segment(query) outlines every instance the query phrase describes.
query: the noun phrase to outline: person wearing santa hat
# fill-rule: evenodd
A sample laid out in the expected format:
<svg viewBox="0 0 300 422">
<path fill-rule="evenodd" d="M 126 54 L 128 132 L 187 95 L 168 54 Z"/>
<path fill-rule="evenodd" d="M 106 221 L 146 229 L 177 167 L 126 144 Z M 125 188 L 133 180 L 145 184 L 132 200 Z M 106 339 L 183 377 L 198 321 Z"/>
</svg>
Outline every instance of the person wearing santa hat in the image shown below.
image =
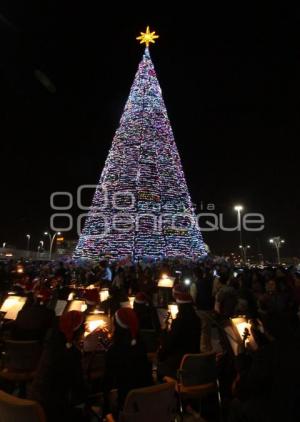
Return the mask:
<svg viewBox="0 0 300 422">
<path fill-rule="evenodd" d="M 78 311 L 71 311 L 64 314 L 60 317 L 58 327 L 48 336 L 47 341 L 36 372 L 36 375 L 29 390 L 28 398 L 37 401 L 41 404 L 45 411 L 48 422 L 63 420 L 67 421 L 72 420 L 77 420 L 77 411 L 75 406 L 84 402 L 86 398 L 86 392 L 82 368 L 82 356 L 81 352 L 77 346 L 78 341 L 83 331 L 84 314 Z"/>
<path fill-rule="evenodd" d="M 109 404 L 109 394 L 112 389 L 118 389 L 117 410 L 121 409 L 128 393 L 132 389 L 152 385 L 152 367 L 147 357 L 146 351 L 139 337 L 139 326 L 137 317 L 135 311 L 130 308 L 121 308 L 114 314 L 114 323 L 113 342 L 107 353 L 105 374 L 104 379 L 104 390 L 105 402 L 104 415 L 111 411 Z"/>
<path fill-rule="evenodd" d="M 87 307 L 85 313 L 88 314 L 94 311 L 97 306 L 100 302 L 99 288 L 90 288 L 90 289 L 86 289 L 84 293 L 84 297 Z"/>
<path fill-rule="evenodd" d="M 170 331 L 166 333 L 163 344 L 159 352 L 159 356 L 158 375 L 161 379 L 165 376 L 169 376 L 176 378 L 178 368 L 179 368 L 182 357 L 188 353 L 200 353 L 201 321 L 197 315 L 194 308 L 193 300 L 190 294 L 186 292 L 182 292 L 177 294 L 176 295 L 176 302 L 178 306 L 178 312 L 176 317 L 172 322 Z"/>
<path fill-rule="evenodd" d="M 159 332 L 160 328 L 160 324 L 156 310 L 152 305 L 148 296 L 143 292 L 138 292 L 135 297 L 133 305 L 133 308 L 135 311 L 139 321 L 139 325 L 140 329 L 154 329 Z"/>
</svg>

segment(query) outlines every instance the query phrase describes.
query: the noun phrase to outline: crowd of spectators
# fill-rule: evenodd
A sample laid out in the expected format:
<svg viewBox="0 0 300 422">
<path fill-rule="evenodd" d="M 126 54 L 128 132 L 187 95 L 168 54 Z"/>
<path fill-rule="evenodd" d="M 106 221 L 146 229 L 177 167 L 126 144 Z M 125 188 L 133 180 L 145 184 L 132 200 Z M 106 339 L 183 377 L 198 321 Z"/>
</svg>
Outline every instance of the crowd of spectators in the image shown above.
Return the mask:
<svg viewBox="0 0 300 422">
<path fill-rule="evenodd" d="M 4 350 L 7 339 L 18 341 L 38 341 L 42 349 L 33 380 L 16 393 L 16 386 L 0 377 L 0 389 L 38 401 L 42 406 L 49 421 L 66 420 L 91 421 L 96 396 L 99 406 L 97 415 L 100 419 L 111 412 L 117 417 L 130 390 L 163 382 L 170 377 L 175 378 L 183 356 L 189 353 L 205 353 L 215 351 L 222 398 L 224 420 L 232 422 L 247 421 L 252 422 L 281 420 L 300 421 L 300 348 L 299 325 L 300 293 L 300 270 L 296 267 L 267 266 L 235 267 L 227 261 L 210 258 L 197 262 L 178 259 L 155 261 L 147 260 L 137 263 L 100 261 L 96 263 L 55 262 L 7 261 L 0 262 L 0 285 L 1 305 L 11 293 L 27 298 L 26 302 L 14 320 L 8 320 L 1 313 L 1 346 Z M 89 376 L 88 365 L 91 354 L 86 352 L 93 336 L 84 336 L 86 317 L 96 311 L 103 312 L 110 321 L 110 329 L 106 331 L 101 350 L 104 361 L 103 369 L 95 380 Z M 224 327 L 235 317 L 241 315 L 250 323 L 256 347 L 252 349 L 245 335 L 237 352 L 231 349 Z M 55 311 L 56 301 L 69 301 L 71 293 L 87 303 L 84 312 L 66 309 L 59 317 Z M 154 359 L 150 357 L 142 335 L 143 330 L 153 330 L 158 341 Z M 172 279 L 173 288 L 161 289 L 158 282 L 163 276 Z M 177 303 L 178 314 L 172 319 L 167 310 L 170 303 Z M 100 289 L 108 289 L 109 296 L 104 302 L 100 301 Z M 197 410 L 197 403 L 192 402 L 185 405 Z M 99 337 L 101 329 L 93 333 Z M 160 314 L 159 309 L 165 309 L 165 314 Z"/>
</svg>

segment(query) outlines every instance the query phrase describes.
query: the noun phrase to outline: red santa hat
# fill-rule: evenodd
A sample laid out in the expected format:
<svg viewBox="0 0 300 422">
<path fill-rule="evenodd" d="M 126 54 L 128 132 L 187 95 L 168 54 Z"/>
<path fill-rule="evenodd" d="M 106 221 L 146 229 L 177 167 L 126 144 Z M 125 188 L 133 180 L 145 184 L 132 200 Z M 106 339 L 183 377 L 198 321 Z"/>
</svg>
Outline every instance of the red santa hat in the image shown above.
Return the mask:
<svg viewBox="0 0 300 422">
<path fill-rule="evenodd" d="M 193 303 L 193 301 L 192 297 L 189 293 L 185 292 L 181 292 L 176 295 L 176 303 L 179 304 L 189 304 Z"/>
<path fill-rule="evenodd" d="M 134 303 L 139 304 L 143 304 L 147 305 L 149 304 L 149 300 L 148 296 L 144 293 L 142 292 L 138 292 L 135 297 L 134 302 Z"/>
<path fill-rule="evenodd" d="M 82 324 L 84 320 L 84 316 L 82 312 L 73 310 L 61 315 L 59 322 L 59 330 L 65 335 L 66 341 L 67 339 L 66 345 L 67 349 L 72 347 L 72 343 L 74 336 L 74 334 Z"/>
<path fill-rule="evenodd" d="M 99 292 L 97 288 L 94 288 L 90 289 L 86 289 L 84 294 L 85 300 L 88 305 L 95 305 L 99 303 L 100 301 Z"/>
<path fill-rule="evenodd" d="M 136 339 L 138 332 L 139 325 L 138 323 L 138 319 L 136 315 L 135 311 L 130 308 L 120 308 L 115 314 L 115 319 L 117 324 L 121 327 L 125 329 L 129 330 L 132 338 L 131 343 L 132 346 L 136 344 Z"/>
</svg>

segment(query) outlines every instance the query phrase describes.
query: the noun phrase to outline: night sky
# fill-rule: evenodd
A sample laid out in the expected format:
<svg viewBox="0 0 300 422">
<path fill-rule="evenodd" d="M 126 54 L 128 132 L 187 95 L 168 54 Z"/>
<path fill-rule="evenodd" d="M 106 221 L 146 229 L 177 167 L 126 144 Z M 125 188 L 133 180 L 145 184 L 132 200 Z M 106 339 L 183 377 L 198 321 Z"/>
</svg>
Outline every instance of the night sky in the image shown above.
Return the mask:
<svg viewBox="0 0 300 422">
<path fill-rule="evenodd" d="M 68 191 L 74 194 L 79 185 L 97 183 L 144 49 L 134 39 L 149 24 L 161 37 L 150 50 L 161 86 L 193 201 L 200 207 L 214 202 L 217 212 L 224 213 L 228 226 L 235 216 L 232 206 L 241 202 L 249 212 L 260 212 L 265 215 L 266 227 L 263 232 L 245 235 L 245 243 L 251 244 L 251 256 L 262 251 L 267 258 L 275 255 L 268 243 L 269 236 L 281 235 L 287 242 L 282 252 L 284 256 L 300 255 L 299 232 L 299 155 L 297 151 L 299 140 L 300 56 L 299 23 L 293 10 L 277 9 L 258 9 L 249 4 L 237 8 L 226 4 L 221 7 L 216 3 L 201 6 L 199 11 L 183 5 L 164 14 L 155 5 L 147 13 L 137 8 L 120 10 L 114 3 L 114 11 L 103 10 L 102 2 L 14 1 L 0 2 L 0 66 L 1 198 L 0 244 L 5 241 L 23 249 L 26 245 L 25 233 L 30 233 L 36 248 L 43 231 L 48 230 L 50 213 L 49 198 L 52 191 Z M 215 253 L 236 252 L 238 243 L 238 233 L 204 233 L 205 240 Z M 42 84 L 40 74 L 47 76 L 53 85 Z M 75 238 L 74 234 L 68 232 L 66 239 Z M 73 214 L 76 219 L 77 210 L 74 206 Z"/>
</svg>

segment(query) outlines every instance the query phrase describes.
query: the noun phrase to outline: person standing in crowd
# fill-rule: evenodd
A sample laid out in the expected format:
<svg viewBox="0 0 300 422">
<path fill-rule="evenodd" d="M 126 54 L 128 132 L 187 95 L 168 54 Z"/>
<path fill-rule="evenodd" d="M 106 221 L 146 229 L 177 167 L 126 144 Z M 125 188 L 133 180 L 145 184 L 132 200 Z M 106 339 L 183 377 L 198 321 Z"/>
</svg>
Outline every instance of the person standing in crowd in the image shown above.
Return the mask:
<svg viewBox="0 0 300 422">
<path fill-rule="evenodd" d="M 141 274 L 139 279 L 138 281 L 138 285 L 139 291 L 143 292 L 146 294 L 151 298 L 156 289 L 156 286 L 152 272 L 150 267 L 147 266 Z"/>
<path fill-rule="evenodd" d="M 256 271 L 251 273 L 250 288 L 251 291 L 254 297 L 256 303 L 256 307 L 263 294 L 264 296 L 265 291 L 264 276 L 259 272 Z"/>
<path fill-rule="evenodd" d="M 201 333 L 201 342 L 200 346 L 202 352 L 207 352 L 212 350 L 211 335 L 211 313 L 213 309 L 213 299 L 212 294 L 213 280 L 213 276 L 209 270 L 204 270 L 198 267 L 195 271 L 194 283 L 192 283 L 190 290 L 191 295 L 197 308 L 199 317 L 201 318 L 201 324 L 202 328 Z"/>
<path fill-rule="evenodd" d="M 56 277 L 60 277 L 62 280 L 62 285 L 64 286 L 68 284 L 70 280 L 70 273 L 66 268 L 63 262 L 60 262 L 58 267 L 56 271 L 55 270 L 55 275 Z"/>
<path fill-rule="evenodd" d="M 230 285 L 230 275 L 228 272 L 221 275 L 219 279 L 220 286 L 216 294 L 215 300 L 215 304 L 214 308 L 216 312 L 226 318 L 234 316 L 238 303 L 238 297 L 236 289 Z"/>
<path fill-rule="evenodd" d="M 149 329 L 154 330 L 158 332 L 160 331 L 160 324 L 158 316 L 155 308 L 151 304 L 150 300 L 146 294 L 140 291 L 135 297 L 133 307 L 139 321 L 139 325 L 140 329 Z"/>
<path fill-rule="evenodd" d="M 117 271 L 115 277 L 114 277 L 112 282 L 109 287 L 110 296 L 109 301 L 109 305 L 110 315 L 114 315 L 117 310 L 121 307 L 121 303 L 125 303 L 128 302 L 128 297 L 127 292 L 124 285 L 125 279 L 124 269 L 121 266 Z"/>
<path fill-rule="evenodd" d="M 128 393 L 131 389 L 145 387 L 153 384 L 152 375 L 152 368 L 150 362 L 148 361 L 146 351 L 139 337 L 139 329 L 138 320 L 135 311 L 129 308 L 121 308 L 114 315 L 114 320 L 113 342 L 107 353 L 103 388 L 105 399 L 104 414 L 113 413 L 117 415 L 122 408 L 126 397 Z M 118 392 L 116 403 L 113 409 L 110 404 L 110 391 L 117 388 Z"/>
<path fill-rule="evenodd" d="M 230 278 L 229 269 L 226 265 L 221 265 L 215 273 L 213 281 L 212 294 L 215 298 L 220 288 L 224 285 L 224 281 L 226 281 Z"/>
<path fill-rule="evenodd" d="M 161 380 L 165 376 L 170 376 L 176 379 L 177 369 L 179 368 L 182 357 L 188 353 L 200 353 L 201 321 L 194 309 L 192 297 L 187 293 L 183 292 L 176 295 L 176 302 L 178 306 L 178 312 L 176 318 L 172 322 L 170 331 L 166 333 L 165 339 L 159 351 L 158 375 Z"/>
<path fill-rule="evenodd" d="M 110 289 L 111 289 L 112 293 L 115 292 L 123 290 L 125 290 L 125 272 L 123 268 L 121 267 L 120 266 L 117 270 L 116 274 L 113 279 Z"/>
<path fill-rule="evenodd" d="M 190 291 L 192 297 L 196 306 L 199 310 L 206 311 L 211 311 L 213 308 L 213 300 L 212 293 L 213 281 L 213 277 L 210 271 L 206 271 L 198 267 L 195 271 L 194 283 L 192 283 Z"/>
<path fill-rule="evenodd" d="M 80 338 L 83 329 L 84 315 L 78 311 L 70 311 L 60 317 L 58 329 L 53 330 L 47 341 L 37 369 L 36 375 L 30 388 L 28 398 L 39 402 L 45 411 L 48 422 L 67 421 L 77 421 L 81 420 L 80 411 L 75 409 L 75 406 L 85 401 L 85 387 L 82 369 L 82 360 L 81 353 L 77 346 L 78 339 Z"/>
<path fill-rule="evenodd" d="M 132 295 L 138 292 L 138 286 L 137 279 L 136 270 L 135 266 L 131 265 L 132 266 L 127 266 L 124 268 L 125 274 L 125 278 L 124 285 L 125 283 L 125 288 L 129 295 Z"/>
<path fill-rule="evenodd" d="M 287 295 L 280 291 L 277 282 L 272 276 L 265 284 L 265 288 L 266 292 L 264 296 L 261 297 L 260 302 L 260 310 L 263 311 L 266 309 L 273 312 L 284 312 L 287 308 L 287 301 L 288 303 Z"/>
<path fill-rule="evenodd" d="M 299 312 L 300 310 L 300 272 L 297 271 L 294 275 L 293 295 L 293 297 L 297 306 Z"/>
<path fill-rule="evenodd" d="M 238 283 L 238 288 L 237 292 L 238 296 L 238 310 L 241 315 L 246 315 L 250 318 L 254 318 L 257 317 L 257 306 L 256 299 L 253 292 L 251 290 L 251 271 L 245 271 L 237 275 L 236 279 Z"/>
<path fill-rule="evenodd" d="M 101 275 L 101 279 L 107 287 L 109 287 L 112 281 L 112 272 L 107 261 L 101 261 L 100 263 Z"/>
</svg>

